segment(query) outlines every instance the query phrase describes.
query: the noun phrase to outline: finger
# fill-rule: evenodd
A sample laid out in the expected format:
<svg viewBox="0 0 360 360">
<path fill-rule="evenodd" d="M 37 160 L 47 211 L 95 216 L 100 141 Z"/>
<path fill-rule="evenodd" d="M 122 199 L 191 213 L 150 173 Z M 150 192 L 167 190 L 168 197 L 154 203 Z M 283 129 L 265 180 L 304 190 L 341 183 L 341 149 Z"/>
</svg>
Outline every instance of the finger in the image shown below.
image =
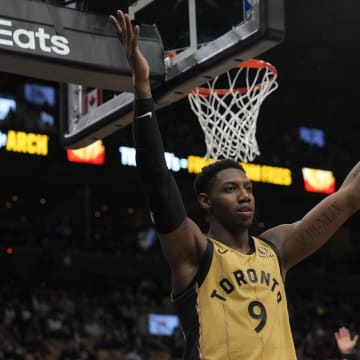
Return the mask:
<svg viewBox="0 0 360 360">
<path fill-rule="evenodd" d="M 117 20 L 114 16 L 110 15 L 109 18 L 114 28 L 118 38 L 120 41 L 123 46 L 124 44 L 124 40 L 123 31 L 122 31 L 120 26 Z"/>
<path fill-rule="evenodd" d="M 122 44 L 126 47 L 128 46 L 127 36 L 129 29 L 127 28 L 126 19 L 126 15 L 128 14 L 124 14 L 121 10 L 117 10 L 117 16 L 119 20 L 119 24 L 121 31 L 122 40 Z"/>
<path fill-rule="evenodd" d="M 121 10 L 117 10 L 116 15 L 117 13 L 118 23 L 119 24 L 122 34 L 125 34 L 127 30 L 126 28 L 125 15 Z"/>
<path fill-rule="evenodd" d="M 355 335 L 353 339 L 354 346 L 355 344 L 356 346 L 357 341 L 358 343 L 359 335 Z"/>
<path fill-rule="evenodd" d="M 113 26 L 120 41 L 121 41 L 122 45 L 126 45 L 124 42 L 124 36 L 123 15 L 121 11 L 119 9 L 116 13 L 117 15 L 117 19 L 115 16 L 111 15 L 110 14 L 109 18 Z"/>
<path fill-rule="evenodd" d="M 131 49 L 133 53 L 138 45 L 138 41 L 139 37 L 140 29 L 139 25 L 136 25 L 134 28 L 133 36 L 131 46 Z"/>
<path fill-rule="evenodd" d="M 338 332 L 335 332 L 334 334 L 337 341 L 340 339 L 340 336 Z"/>
<path fill-rule="evenodd" d="M 126 27 L 126 40 L 128 47 L 128 56 L 132 55 L 131 54 L 132 49 L 133 31 L 131 22 L 130 17 L 128 14 L 125 14 L 124 17 L 124 23 Z"/>
</svg>

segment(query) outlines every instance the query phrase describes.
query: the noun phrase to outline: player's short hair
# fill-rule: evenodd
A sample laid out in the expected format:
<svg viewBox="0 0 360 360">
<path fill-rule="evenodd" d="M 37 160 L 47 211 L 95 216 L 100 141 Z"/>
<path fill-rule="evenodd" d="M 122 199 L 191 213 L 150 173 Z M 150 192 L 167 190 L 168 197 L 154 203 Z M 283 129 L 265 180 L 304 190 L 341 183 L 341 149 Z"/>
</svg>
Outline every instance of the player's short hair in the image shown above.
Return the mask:
<svg viewBox="0 0 360 360">
<path fill-rule="evenodd" d="M 220 160 L 213 163 L 204 167 L 200 173 L 195 177 L 193 184 L 194 191 L 197 197 L 201 193 L 209 193 L 216 177 L 217 173 L 225 169 L 232 168 L 238 169 L 242 171 L 246 174 L 245 170 L 241 164 L 233 160 L 229 159 L 223 159 L 225 160 Z"/>
</svg>

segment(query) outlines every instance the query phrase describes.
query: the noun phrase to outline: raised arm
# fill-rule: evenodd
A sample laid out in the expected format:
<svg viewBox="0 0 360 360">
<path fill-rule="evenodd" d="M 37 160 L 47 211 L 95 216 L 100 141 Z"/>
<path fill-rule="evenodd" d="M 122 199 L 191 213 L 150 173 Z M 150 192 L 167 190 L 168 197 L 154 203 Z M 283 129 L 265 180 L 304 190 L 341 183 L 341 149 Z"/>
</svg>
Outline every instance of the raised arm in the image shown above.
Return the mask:
<svg viewBox="0 0 360 360">
<path fill-rule="evenodd" d="M 206 239 L 196 224 L 188 218 L 177 186 L 173 177 L 166 166 L 163 144 L 153 105 L 149 77 L 149 65 L 138 47 L 139 31 L 139 25 L 133 28 L 128 14 L 117 11 L 117 18 L 110 16 L 110 20 L 126 53 L 132 73 L 135 95 L 133 131 L 133 137 L 136 150 L 136 156 L 137 166 L 147 199 L 152 218 L 160 238 L 164 254 L 172 270 L 173 280 L 173 291 L 178 292 L 185 288 L 193 279 L 196 273 L 199 262 L 206 248 Z"/>
<path fill-rule="evenodd" d="M 260 236 L 273 242 L 279 249 L 283 264 L 283 270 L 286 271 L 300 261 L 314 252 L 327 242 L 341 226 L 344 223 L 356 212 L 360 209 L 360 163 L 359 161 L 350 172 L 337 192 L 328 196 L 311 210 L 300 220 L 292 224 L 285 224 L 269 229 Z"/>
</svg>

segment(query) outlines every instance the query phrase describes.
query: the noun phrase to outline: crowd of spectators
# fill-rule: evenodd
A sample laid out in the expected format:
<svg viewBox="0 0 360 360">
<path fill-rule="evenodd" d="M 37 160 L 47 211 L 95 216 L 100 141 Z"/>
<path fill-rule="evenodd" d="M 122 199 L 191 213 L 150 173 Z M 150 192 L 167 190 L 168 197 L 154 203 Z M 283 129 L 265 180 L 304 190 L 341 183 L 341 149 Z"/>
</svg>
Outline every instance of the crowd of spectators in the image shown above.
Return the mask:
<svg viewBox="0 0 360 360">
<path fill-rule="evenodd" d="M 170 314 L 174 312 L 169 299 L 169 289 L 152 280 L 145 279 L 135 285 L 129 283 L 106 289 L 101 289 L 78 287 L 56 287 L 43 283 L 37 286 L 25 286 L 15 282 L 2 282 L 0 293 L 0 359 L 16 360 L 136 360 L 157 359 L 162 360 L 181 359 L 183 340 L 181 329 L 176 327 L 172 336 L 155 336 L 149 334 L 146 321 L 147 315 L 152 312 Z M 356 310 L 360 303 L 360 297 L 356 295 L 346 296 L 328 292 L 302 293 L 290 291 L 289 296 L 289 310 L 297 353 L 299 360 L 340 360 L 334 334 L 341 326 L 347 326 L 353 335 L 357 331 L 360 317 Z"/>
<path fill-rule="evenodd" d="M 76 288 L 78 289 L 52 288 L 43 284 L 38 287 L 19 287 L 19 285 L 3 285 L 0 291 L 1 314 L 0 321 L 0 359 L 13 360 L 36 360 L 40 359 L 57 360 L 97 359 L 107 360 L 175 359 L 181 357 L 182 345 L 182 335 L 179 329 L 175 330 L 173 335 L 165 338 L 151 336 L 148 332 L 146 321 L 148 312 L 173 313 L 170 301 L 158 285 L 151 281 L 143 281 L 136 287 L 128 284 L 111 290 L 95 291 L 91 289 Z"/>
</svg>

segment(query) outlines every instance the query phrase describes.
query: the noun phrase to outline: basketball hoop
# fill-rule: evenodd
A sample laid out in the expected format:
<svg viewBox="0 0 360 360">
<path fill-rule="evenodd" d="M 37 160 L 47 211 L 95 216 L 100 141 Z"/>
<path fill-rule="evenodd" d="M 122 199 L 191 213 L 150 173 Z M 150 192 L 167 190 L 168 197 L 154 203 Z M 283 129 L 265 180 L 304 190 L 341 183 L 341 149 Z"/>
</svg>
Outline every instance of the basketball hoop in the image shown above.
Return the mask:
<svg viewBox="0 0 360 360">
<path fill-rule="evenodd" d="M 260 153 L 256 139 L 256 132 L 257 120 L 261 104 L 278 86 L 277 80 L 277 69 L 269 63 L 260 60 L 250 59 L 239 64 L 233 69 L 227 72 L 222 77 L 218 76 L 207 82 L 206 87 L 199 87 L 190 92 L 188 96 L 191 108 L 198 118 L 201 127 L 204 132 L 207 151 L 205 157 L 214 159 L 225 158 L 246 162 L 252 161 Z M 222 85 L 223 81 L 228 82 L 220 88 L 217 87 L 218 82 Z"/>
</svg>

